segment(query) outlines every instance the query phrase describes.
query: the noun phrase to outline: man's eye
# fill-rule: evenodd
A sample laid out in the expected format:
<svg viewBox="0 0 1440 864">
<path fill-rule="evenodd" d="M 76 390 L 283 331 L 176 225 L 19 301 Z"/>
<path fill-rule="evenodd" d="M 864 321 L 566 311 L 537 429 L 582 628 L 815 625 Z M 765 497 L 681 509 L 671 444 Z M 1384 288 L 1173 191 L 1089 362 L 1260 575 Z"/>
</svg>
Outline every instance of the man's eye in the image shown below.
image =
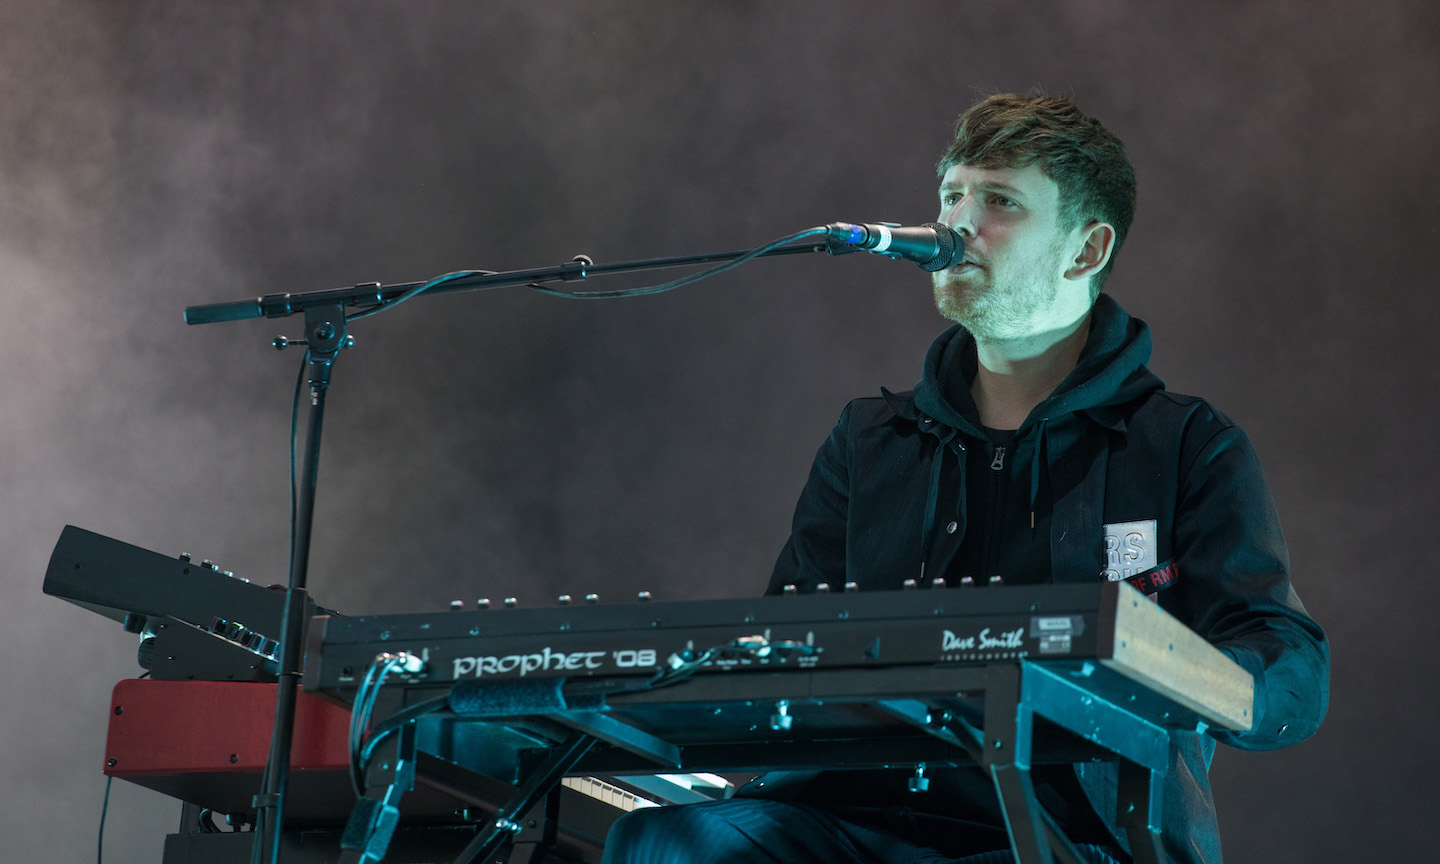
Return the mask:
<svg viewBox="0 0 1440 864">
<path fill-rule="evenodd" d="M 1011 207 L 1016 205 L 1016 202 L 1003 196 L 997 196 L 993 199 L 996 204 L 1002 207 Z"/>
</svg>

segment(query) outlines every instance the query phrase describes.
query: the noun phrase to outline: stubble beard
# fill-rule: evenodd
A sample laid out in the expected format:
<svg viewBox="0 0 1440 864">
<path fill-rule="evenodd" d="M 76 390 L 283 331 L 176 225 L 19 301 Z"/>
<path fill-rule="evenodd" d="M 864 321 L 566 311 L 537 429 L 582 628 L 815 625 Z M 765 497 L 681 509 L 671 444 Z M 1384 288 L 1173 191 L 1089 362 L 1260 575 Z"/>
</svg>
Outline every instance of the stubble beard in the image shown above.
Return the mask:
<svg viewBox="0 0 1440 864">
<path fill-rule="evenodd" d="M 997 341 L 1027 336 L 1046 311 L 1055 303 L 1059 288 L 1055 276 L 1063 249 L 1058 245 L 995 279 L 995 272 L 988 266 L 960 274 L 947 270 L 932 274 L 935 305 L 941 315 L 962 325 L 980 341 Z"/>
</svg>

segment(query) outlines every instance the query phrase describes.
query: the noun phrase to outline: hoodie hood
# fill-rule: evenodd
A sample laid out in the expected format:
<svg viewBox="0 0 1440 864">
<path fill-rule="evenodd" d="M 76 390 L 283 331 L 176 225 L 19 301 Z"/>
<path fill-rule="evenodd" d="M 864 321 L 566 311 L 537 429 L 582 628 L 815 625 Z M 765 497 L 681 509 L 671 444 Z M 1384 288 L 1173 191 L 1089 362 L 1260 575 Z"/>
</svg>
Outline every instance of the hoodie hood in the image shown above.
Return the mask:
<svg viewBox="0 0 1440 864">
<path fill-rule="evenodd" d="M 1070 414 L 1083 413 L 1106 428 L 1124 428 L 1120 407 L 1163 387 L 1163 381 L 1146 367 L 1152 350 L 1149 325 L 1128 315 L 1111 297 L 1100 294 L 1091 313 L 1090 332 L 1076 367 L 1053 393 L 1034 409 L 1016 433 L 1022 437 L 1031 426 Z M 984 437 L 969 387 L 977 365 L 974 335 L 958 324 L 941 333 L 928 350 L 921 379 L 915 387 L 914 408 L 948 426 L 976 438 Z"/>
</svg>

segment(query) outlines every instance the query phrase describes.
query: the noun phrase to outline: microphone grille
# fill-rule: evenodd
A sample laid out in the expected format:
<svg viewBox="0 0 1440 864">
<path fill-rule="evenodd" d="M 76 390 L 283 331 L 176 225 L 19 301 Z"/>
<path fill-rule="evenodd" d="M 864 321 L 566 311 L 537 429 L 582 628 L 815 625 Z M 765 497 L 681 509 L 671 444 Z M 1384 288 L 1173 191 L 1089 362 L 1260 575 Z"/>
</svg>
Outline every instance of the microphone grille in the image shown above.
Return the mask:
<svg viewBox="0 0 1440 864">
<path fill-rule="evenodd" d="M 921 226 L 935 231 L 937 243 L 937 252 L 934 258 L 920 265 L 921 269 L 932 272 L 946 269 L 961 259 L 964 255 L 963 240 L 954 230 L 943 224 L 931 222 Z"/>
</svg>

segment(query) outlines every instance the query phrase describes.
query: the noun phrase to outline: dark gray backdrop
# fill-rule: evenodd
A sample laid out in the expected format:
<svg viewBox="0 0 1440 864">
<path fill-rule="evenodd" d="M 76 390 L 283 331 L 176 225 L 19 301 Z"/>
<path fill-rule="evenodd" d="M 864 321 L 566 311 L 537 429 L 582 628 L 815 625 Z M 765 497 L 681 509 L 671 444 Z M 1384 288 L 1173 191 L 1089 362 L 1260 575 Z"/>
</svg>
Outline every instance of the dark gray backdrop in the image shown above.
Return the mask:
<svg viewBox="0 0 1440 864">
<path fill-rule="evenodd" d="M 933 165 L 954 116 L 980 94 L 1041 86 L 1071 95 L 1126 139 L 1142 184 L 1138 220 L 1108 288 L 1157 332 L 1155 368 L 1174 389 L 1208 396 L 1250 430 L 1271 478 L 1291 543 L 1298 589 L 1332 636 L 1335 660 L 1332 714 L 1317 739 L 1279 754 L 1219 753 L 1213 776 L 1231 862 L 1421 860 L 1435 774 L 1432 522 L 1437 511 L 1434 233 L 1437 226 L 1440 14 L 1432 0 L 1233 2 L 826 3 L 516 2 L 143 3 L 18 0 L 0 10 L 0 477 L 1 834 L 5 861 L 76 861 L 94 854 L 109 687 L 135 672 L 134 639 L 106 620 L 39 593 L 45 561 L 67 522 L 171 554 L 190 550 L 260 582 L 285 578 L 287 409 L 298 356 L 267 345 L 295 321 L 184 327 L 185 305 L 360 282 L 417 280 L 462 267 L 505 269 L 555 264 L 583 251 L 601 262 L 749 246 L 835 219 L 916 223 L 934 218 Z M 360 325 L 336 372 L 324 450 L 311 586 L 320 601 L 351 613 L 442 609 L 450 599 L 513 595 L 534 604 L 565 591 L 700 599 L 760 591 L 814 451 L 848 397 L 912 384 L 925 343 L 942 328 L 918 269 L 868 256 L 767 261 L 667 296 L 610 303 L 562 302 L 517 289 L 423 300 Z M 171 801 L 120 783 L 112 794 L 106 861 L 154 862 L 179 810 Z"/>
</svg>

